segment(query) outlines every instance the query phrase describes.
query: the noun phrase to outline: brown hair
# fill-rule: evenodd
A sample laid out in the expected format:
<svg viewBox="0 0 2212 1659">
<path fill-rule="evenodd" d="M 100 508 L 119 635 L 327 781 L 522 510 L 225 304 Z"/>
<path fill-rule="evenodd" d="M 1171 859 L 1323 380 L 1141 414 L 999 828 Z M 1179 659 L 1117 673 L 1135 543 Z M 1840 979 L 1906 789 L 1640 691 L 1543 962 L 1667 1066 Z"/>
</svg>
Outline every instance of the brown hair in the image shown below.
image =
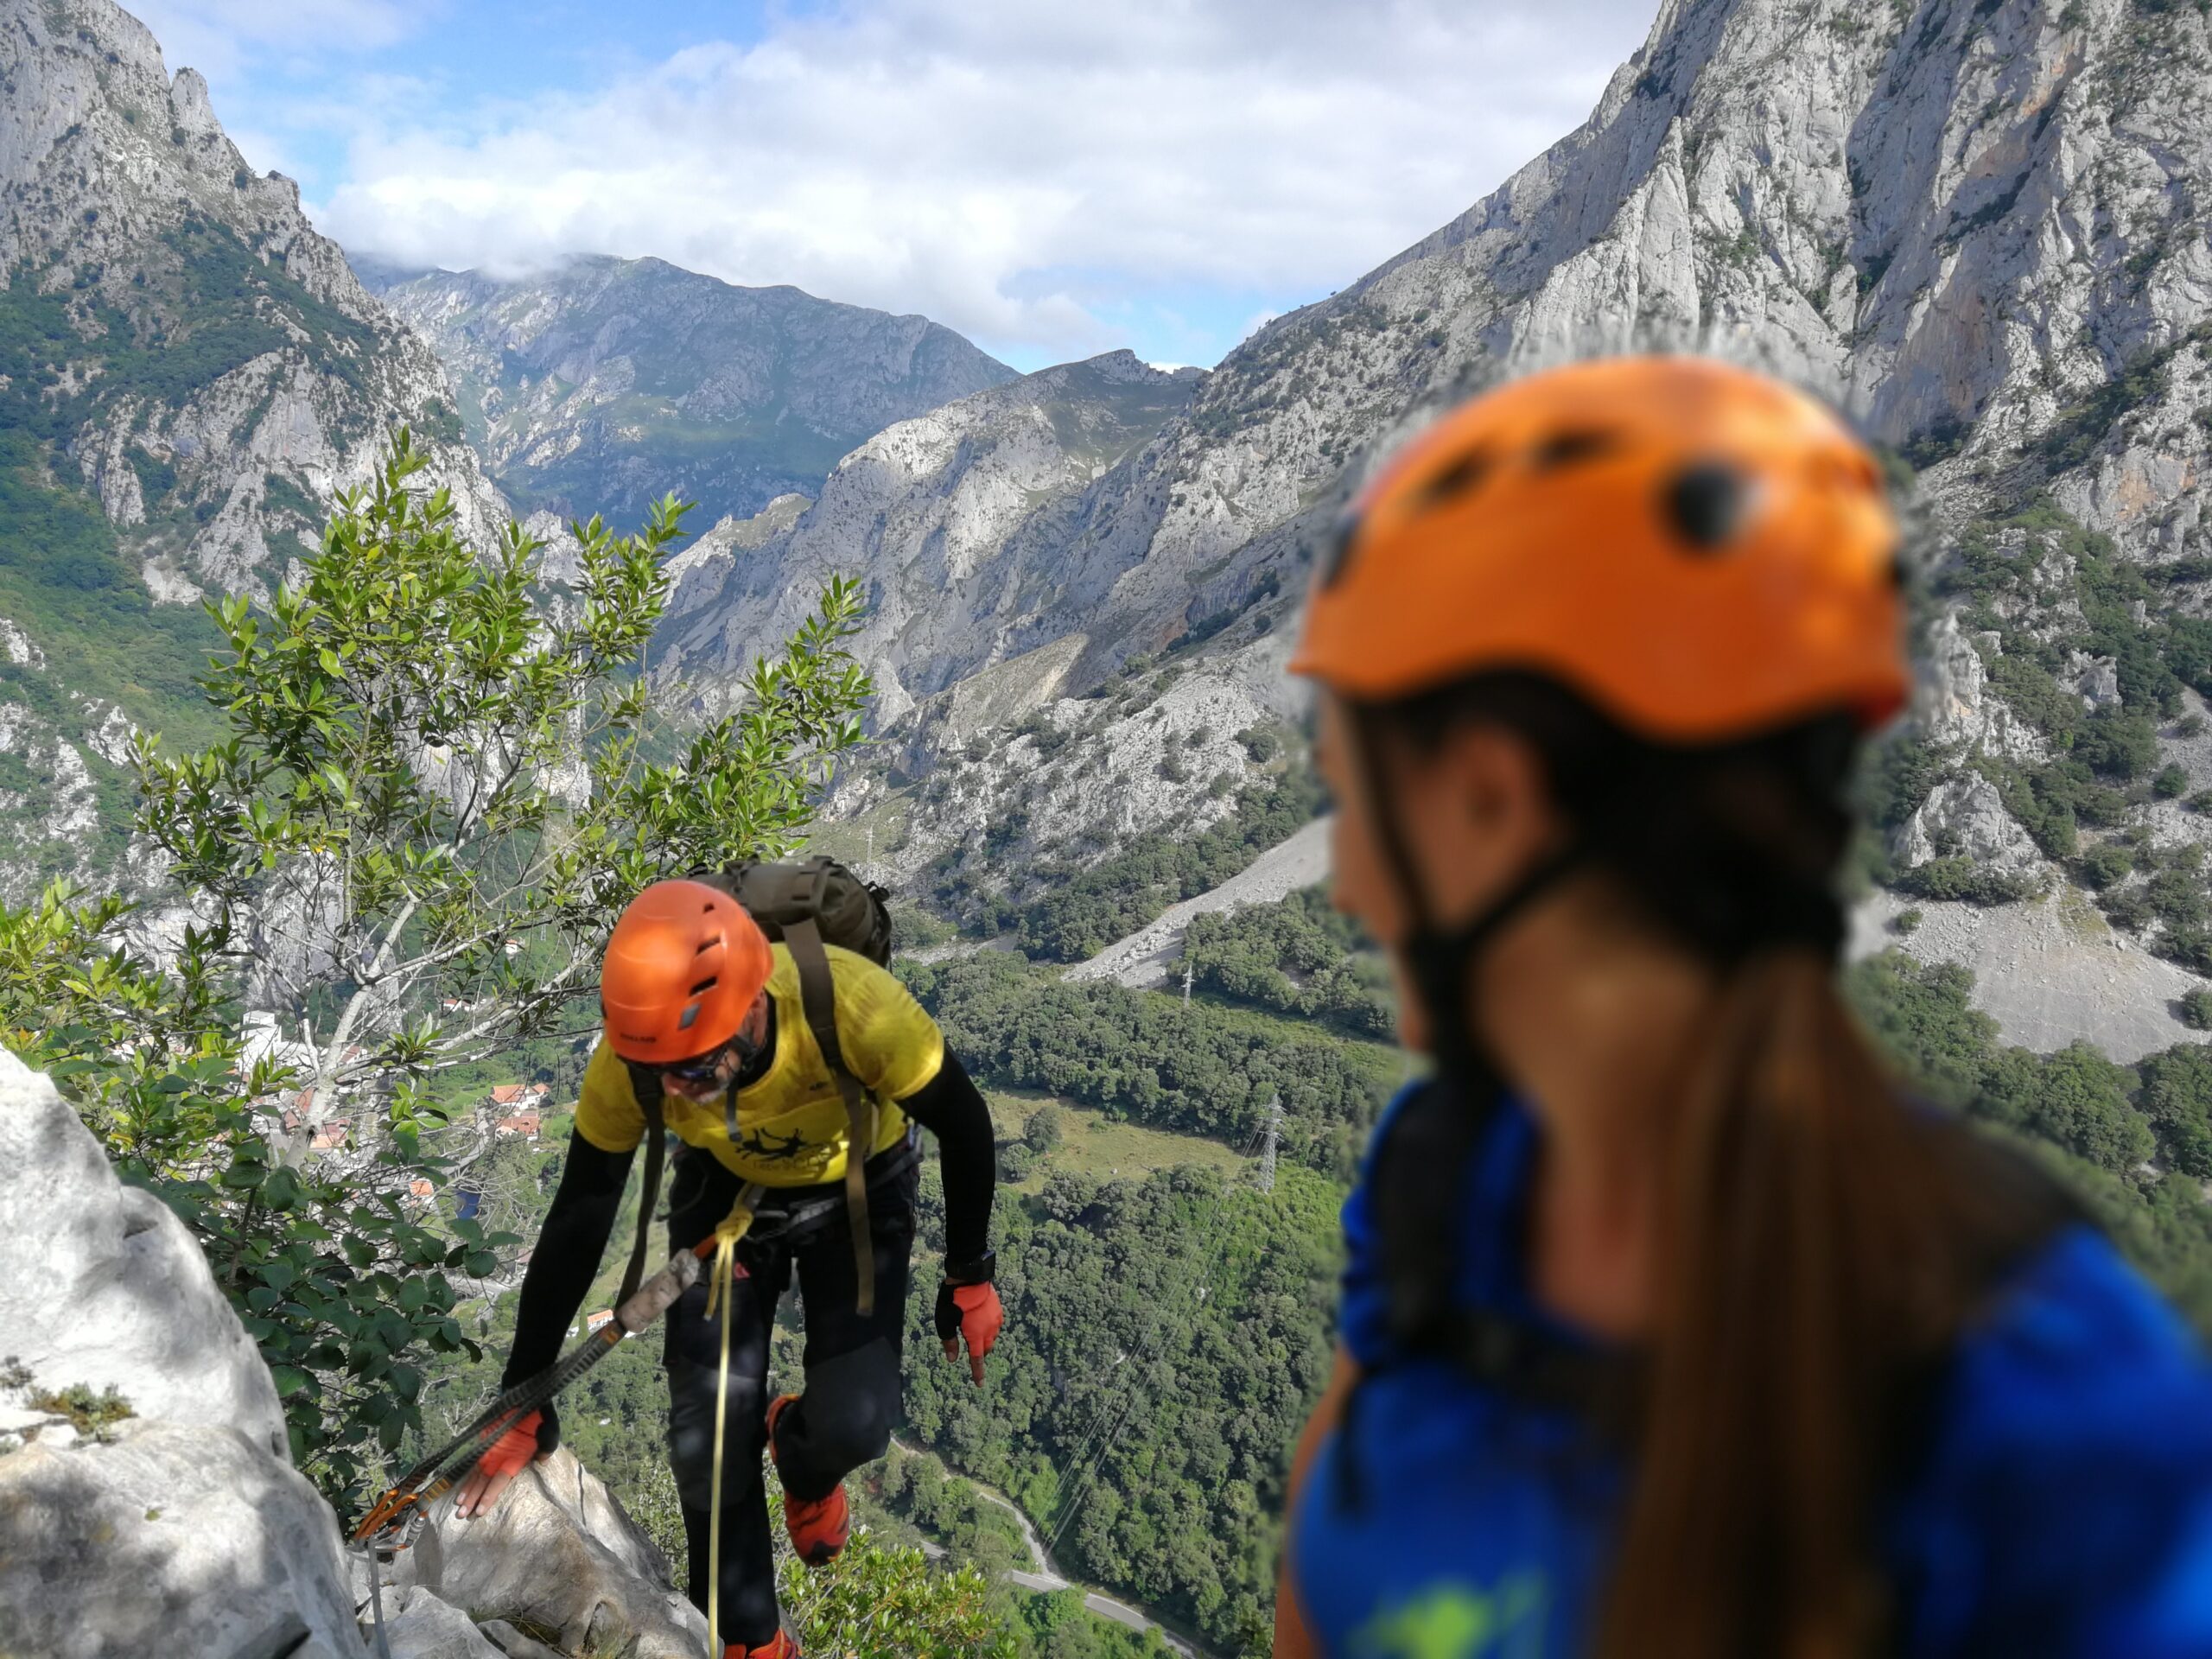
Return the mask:
<svg viewBox="0 0 2212 1659">
<path fill-rule="evenodd" d="M 1877 1503 L 1910 1461 L 1936 1370 L 1994 1274 L 2050 1230 L 2064 1208 L 2055 1190 L 1955 1125 L 1904 1099 L 1838 994 L 1832 967 L 1844 926 L 1834 882 L 1853 827 L 1844 798 L 1857 744 L 1848 720 L 1825 717 L 1725 746 L 1669 748 L 1634 737 L 1554 682 L 1494 674 L 1383 711 L 1386 724 L 1424 748 L 1470 719 L 1506 724 L 1533 743 L 1588 858 L 1609 870 L 1650 918 L 1715 965 L 1722 985 L 1687 1076 L 1670 1166 L 1663 1173 L 1657 1305 L 1637 1434 L 1637 1463 L 1594 1650 L 1604 1659 L 1853 1659 L 1880 1650 L 1892 1630 L 1892 1605 L 1872 1531 Z"/>
</svg>

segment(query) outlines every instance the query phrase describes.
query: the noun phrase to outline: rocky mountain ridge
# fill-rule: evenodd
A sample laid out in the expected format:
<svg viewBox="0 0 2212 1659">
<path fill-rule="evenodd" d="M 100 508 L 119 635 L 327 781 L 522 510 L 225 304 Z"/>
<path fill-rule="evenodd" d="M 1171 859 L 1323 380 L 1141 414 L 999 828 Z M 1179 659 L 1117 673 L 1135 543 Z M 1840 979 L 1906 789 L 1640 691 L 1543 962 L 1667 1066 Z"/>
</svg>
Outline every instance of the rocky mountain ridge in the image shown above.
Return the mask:
<svg viewBox="0 0 2212 1659">
<path fill-rule="evenodd" d="M 227 592 L 282 569 L 287 549 L 334 489 L 364 480 L 391 425 L 410 420 L 473 528 L 504 516 L 461 435 L 450 388 L 435 355 L 359 286 L 340 250 L 308 224 L 291 180 L 252 173 L 215 118 L 203 77 L 188 67 L 168 75 L 158 44 L 143 24 L 107 0 L 9 0 L 0 10 L 0 84 L 8 93 L 0 132 L 0 259 L 10 317 L 10 426 L 35 430 L 60 448 L 58 478 L 92 492 L 160 598 L 181 600 L 198 588 Z"/>
<path fill-rule="evenodd" d="M 2212 27 L 2197 10 L 2118 0 L 1903 0 L 1877 7 L 1782 0 L 1669 0 L 1586 123 L 1460 217 L 1332 296 L 1268 325 L 1204 379 L 1189 406 L 1054 515 L 1010 504 L 963 524 L 964 574 L 869 643 L 879 674 L 954 698 L 963 671 L 1042 681 L 1016 664 L 1051 662 L 1052 696 L 1157 683 L 1163 660 L 1189 697 L 1295 611 L 1315 545 L 1376 456 L 1445 405 L 1503 377 L 1592 351 L 1700 350 L 1769 368 L 1840 402 L 1910 481 L 1927 681 L 1905 788 L 1885 794 L 1879 877 L 1929 913 L 2095 890 L 2104 900 L 2067 911 L 2171 957 L 2186 985 L 2212 963 L 2193 943 L 2207 896 L 2186 849 L 2212 843 L 2212 818 L 2160 789 L 2202 793 L 2190 699 L 2212 684 L 2194 626 L 2212 607 L 2204 484 L 2212 443 L 2212 246 L 2202 203 L 2212 178 Z M 899 778 L 938 772 L 952 793 L 923 813 L 900 804 L 890 769 L 848 785 L 890 842 L 953 813 L 969 834 L 1025 818 L 1039 768 L 1011 726 L 1052 715 L 1024 702 L 974 760 L 912 740 L 897 699 L 886 714 Z M 1161 784 L 1153 755 L 1124 770 L 1113 722 L 1075 737 L 1056 765 L 1099 779 L 1103 847 L 1137 799 L 1158 822 L 1202 824 L 1227 809 Z M 769 612 L 735 600 L 672 626 L 686 670 L 716 674 L 772 632 Z M 1933 926 L 1914 950 L 1946 939 L 1973 965 L 2012 972 L 2018 954 L 1976 955 L 1988 929 Z M 1025 830 L 983 862 L 1014 883 L 1046 847 Z M 904 556 L 855 541 L 860 575 L 889 583 Z M 2147 721 L 2120 756 L 2096 721 Z M 2183 1035 L 2177 999 L 2149 1015 L 2171 1041 Z"/>
<path fill-rule="evenodd" d="M 105 882 L 124 867 L 130 732 L 147 728 L 181 736 L 205 715 L 192 683 L 213 636 L 198 601 L 268 583 L 318 534 L 334 493 L 365 480 L 395 425 L 409 423 L 469 531 L 487 537 L 506 512 L 467 446 L 444 372 L 426 346 L 360 288 L 339 250 L 308 225 L 291 181 L 252 171 L 223 131 L 196 71 L 168 72 L 151 33 L 108 0 L 0 0 L 0 832 L 10 847 L 0 888 L 16 899 L 54 874 Z"/>
<path fill-rule="evenodd" d="M 879 726 L 896 721 L 922 696 L 1019 648 L 1035 610 L 1052 601 L 1072 572 L 1025 572 L 1006 550 L 1012 533 L 1058 540 L 1097 507 L 1095 489 L 1186 409 L 1204 378 L 1199 370 L 1157 371 L 1122 351 L 1039 372 L 890 427 L 840 461 L 813 504 L 786 528 L 763 537 L 746 559 L 720 568 L 720 582 L 688 581 L 662 630 L 667 648 L 656 671 L 663 683 L 707 689 L 730 683 L 766 642 L 786 637 L 830 574 L 860 575 L 868 584 L 874 605 L 856 645 L 877 674 Z"/>
<path fill-rule="evenodd" d="M 629 523 L 668 491 L 699 504 L 701 524 L 756 513 L 783 493 L 815 493 L 838 461 L 888 425 L 1014 378 L 1014 372 L 938 323 L 820 300 L 793 287 L 741 288 L 653 259 L 577 258 L 545 275 L 502 281 L 478 272 L 391 273 L 364 261 L 366 281 L 437 352 L 458 386 L 464 423 L 491 474 L 520 507 Z"/>
</svg>

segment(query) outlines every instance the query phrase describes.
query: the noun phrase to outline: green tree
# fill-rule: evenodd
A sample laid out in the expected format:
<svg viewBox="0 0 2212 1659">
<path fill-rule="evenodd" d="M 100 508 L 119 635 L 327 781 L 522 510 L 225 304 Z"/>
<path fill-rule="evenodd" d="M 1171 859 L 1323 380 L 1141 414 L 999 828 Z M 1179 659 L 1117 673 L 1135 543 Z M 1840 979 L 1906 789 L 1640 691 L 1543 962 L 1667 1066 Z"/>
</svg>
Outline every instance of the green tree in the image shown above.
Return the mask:
<svg viewBox="0 0 2212 1659">
<path fill-rule="evenodd" d="M 653 716 L 642 657 L 669 590 L 662 563 L 683 510 L 669 499 L 633 537 L 579 524 L 575 575 L 560 580 L 538 543 L 512 525 L 489 550 L 461 537 L 448 497 L 410 487 L 423 464 L 404 429 L 372 488 L 345 494 L 302 576 L 258 604 L 244 595 L 209 607 L 226 645 L 204 683 L 230 730 L 221 742 L 180 757 L 142 739 L 140 832 L 168 859 L 169 893 L 194 916 L 166 965 L 127 943 L 128 906 L 53 889 L 29 908 L 0 910 L 0 1024 L 21 1053 L 59 1078 L 125 1178 L 157 1192 L 189 1224 L 273 1370 L 299 1461 L 345 1507 L 421 1423 L 423 1355 L 476 1349 L 455 1319 L 452 1273 L 493 1276 L 517 1236 L 436 1220 L 418 1185 L 497 1158 L 485 1116 L 429 1149 L 423 1134 L 447 1122 L 439 1076 L 558 1028 L 591 985 L 606 931 L 627 897 L 655 878 L 794 844 L 833 760 L 855 745 L 869 679 L 842 647 L 861 609 L 855 585 L 836 579 L 783 654 L 755 664 L 728 714 L 681 738 Z M 308 1056 L 273 1039 L 303 1028 Z"/>
<path fill-rule="evenodd" d="M 595 518 L 575 528 L 577 574 L 564 582 L 546 567 L 544 545 L 511 524 L 489 552 L 461 537 L 448 496 L 408 487 L 424 463 L 404 431 L 372 490 L 346 494 L 302 581 L 273 594 L 264 614 L 243 594 L 214 607 L 228 650 L 207 684 L 232 727 L 226 742 L 175 759 L 143 741 L 143 829 L 224 927 L 258 1006 L 314 1031 L 313 1100 L 300 1137 L 329 1119 L 351 1088 L 476 1060 L 550 1028 L 591 984 L 611 916 L 642 886 L 667 874 L 792 847 L 834 760 L 860 742 L 859 713 L 874 686 L 842 645 L 864 608 L 857 585 L 836 577 L 781 657 L 755 662 L 736 710 L 698 733 L 671 759 L 648 758 L 650 695 L 640 662 L 669 591 L 662 565 L 685 509 L 665 499 L 639 534 L 617 538 Z"/>
<path fill-rule="evenodd" d="M 2145 1059 L 2140 1067 L 2144 1083 L 2144 1104 L 2166 1157 L 2176 1168 L 2199 1180 L 2212 1179 L 2212 1051 L 2199 1044 L 2183 1044 Z"/>
<path fill-rule="evenodd" d="M 1060 1144 L 1065 1134 L 1064 1115 L 1058 1107 L 1048 1103 L 1034 1110 L 1024 1125 L 1023 1138 L 1024 1143 L 1039 1154 L 1048 1154 Z"/>
</svg>

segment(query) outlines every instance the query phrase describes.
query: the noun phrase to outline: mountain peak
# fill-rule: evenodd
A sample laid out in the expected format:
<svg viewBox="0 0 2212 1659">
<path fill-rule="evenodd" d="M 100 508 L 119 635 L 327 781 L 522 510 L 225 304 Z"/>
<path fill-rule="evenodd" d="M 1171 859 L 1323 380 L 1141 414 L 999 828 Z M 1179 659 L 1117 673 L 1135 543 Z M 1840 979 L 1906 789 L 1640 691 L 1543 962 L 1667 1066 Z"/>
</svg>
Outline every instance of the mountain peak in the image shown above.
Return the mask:
<svg viewBox="0 0 2212 1659">
<path fill-rule="evenodd" d="M 744 288 L 659 260 L 584 255 L 532 276 L 504 280 L 478 272 L 433 272 L 378 282 L 385 302 L 423 331 L 461 382 L 464 407 L 493 474 L 522 507 L 634 518 L 670 489 L 699 504 L 702 518 L 746 518 L 785 493 L 816 494 L 837 461 L 890 424 L 1014 378 L 1014 372 L 936 322 L 821 300 L 793 287 Z"/>
</svg>

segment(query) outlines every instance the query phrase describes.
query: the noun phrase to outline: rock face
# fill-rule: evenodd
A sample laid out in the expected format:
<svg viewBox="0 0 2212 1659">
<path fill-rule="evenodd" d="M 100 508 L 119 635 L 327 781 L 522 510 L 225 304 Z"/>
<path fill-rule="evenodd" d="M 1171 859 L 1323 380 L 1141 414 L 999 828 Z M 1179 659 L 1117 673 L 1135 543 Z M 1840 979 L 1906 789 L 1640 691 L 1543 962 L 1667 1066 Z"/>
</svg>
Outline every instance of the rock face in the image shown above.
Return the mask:
<svg viewBox="0 0 2212 1659">
<path fill-rule="evenodd" d="M 0 1354 L 11 1355 L 49 1388 L 115 1389 L 141 1417 L 181 1426 L 235 1429 L 270 1458 L 289 1461 L 283 1414 L 267 1369 L 217 1287 L 184 1224 L 154 1195 L 117 1181 L 97 1142 L 48 1080 L 0 1052 L 0 1166 L 10 1173 L 0 1191 Z"/>
<path fill-rule="evenodd" d="M 625 528 L 668 491 L 699 504 L 698 524 L 753 514 L 785 493 L 815 493 L 838 460 L 888 425 L 1014 378 L 1014 372 L 940 324 L 817 299 L 792 287 L 741 289 L 659 261 L 588 257 L 543 276 L 505 283 L 477 273 L 366 274 L 391 308 L 422 331 L 454 375 L 467 428 L 498 482 L 520 505 L 585 518 L 596 512 Z"/>
<path fill-rule="evenodd" d="M 562 1649 L 578 1653 L 634 1640 L 633 1659 L 688 1659 L 705 1648 L 704 1617 L 671 1586 L 670 1567 L 659 1551 L 595 1478 L 564 1447 L 520 1474 L 491 1515 L 469 1521 L 456 1520 L 447 1498 L 432 1515 L 441 1565 L 435 1582 L 428 1586 L 441 1600 L 465 1610 L 480 1623 L 499 1620 L 558 1631 Z"/>
<path fill-rule="evenodd" d="M 713 687 L 728 683 L 757 652 L 787 638 L 832 574 L 856 575 L 868 583 L 874 604 L 856 646 L 878 676 L 880 725 L 897 720 L 923 695 L 1065 630 L 1037 628 L 1039 612 L 1104 598 L 1077 563 L 1037 563 L 1022 550 L 1059 545 L 1100 504 L 1098 487 L 1188 406 L 1203 377 L 1197 371 L 1157 372 L 1122 352 L 1043 371 L 891 427 L 843 459 L 798 521 L 729 566 L 718 588 L 687 583 L 681 611 L 663 626 L 669 647 L 658 676 Z"/>
<path fill-rule="evenodd" d="M 231 1431 L 156 1422 L 120 1430 L 116 1442 L 50 1449 L 41 1442 L 0 1459 L 0 1650 L 67 1659 L 107 1659 L 118 1654 L 232 1655 L 241 1659 L 364 1659 L 330 1510 L 303 1478 Z"/>
<path fill-rule="evenodd" d="M 1914 813 L 1899 840 L 1898 862 L 1911 869 L 1942 855 L 1964 855 L 1985 870 L 2007 876 L 2041 870 L 2044 861 L 2031 836 L 2007 811 L 1994 785 L 1980 773 L 1967 772 L 1938 785 Z"/>
<path fill-rule="evenodd" d="M 397 423 L 411 422 L 435 481 L 450 486 L 465 527 L 486 533 L 505 512 L 469 454 L 445 374 L 426 346 L 360 288 L 336 246 L 313 232 L 289 180 L 251 172 L 214 118 L 202 77 L 188 67 L 170 77 L 153 35 L 110 0 L 0 0 L 0 491 L 9 501 L 0 603 L 10 621 L 0 664 L 0 892 L 17 902 L 57 874 L 105 887 L 121 874 L 131 788 L 125 744 L 134 726 L 185 738 L 205 716 L 194 685 L 214 632 L 196 612 L 202 595 L 265 586 L 318 534 L 334 492 L 365 480 Z"/>
<path fill-rule="evenodd" d="M 1217 613 L 1260 602 L 1266 573 L 1296 594 L 1318 531 L 1379 448 L 1448 402 L 1503 376 L 1579 354 L 1632 349 L 1709 351 L 1769 367 L 1842 400 L 1879 440 L 1920 461 L 1936 496 L 1962 507 L 2000 496 L 2026 446 L 2058 462 L 2061 504 L 2142 554 L 2177 548 L 2198 524 L 2206 430 L 2192 422 L 2212 373 L 2195 330 L 2212 309 L 2212 251 L 2187 214 L 2212 174 L 2212 85 L 2204 19 L 2187 7 L 2151 12 L 2126 0 L 1990 0 L 1868 7 L 1839 0 L 1667 0 L 1643 48 L 1617 73 L 1589 121 L 1457 219 L 1336 295 L 1274 322 L 1230 354 L 1179 416 L 1088 492 L 1081 512 L 1004 525 L 963 560 L 989 581 L 948 587 L 928 620 L 930 638 L 1018 609 L 1021 645 L 1079 631 L 1091 642 L 1078 683 Z M 873 581 L 897 563 L 878 546 L 848 540 L 844 568 Z M 769 620 L 732 607 L 730 646 L 759 642 Z M 2142 385 L 2117 404 L 2107 390 L 2138 364 Z"/>
<path fill-rule="evenodd" d="M 129 1652 L 359 1659 L 362 1654 L 334 1516 L 310 1484 L 289 1465 L 281 1415 L 270 1380 L 181 1223 L 149 1194 L 120 1187 L 92 1138 L 47 1079 L 0 1052 L 0 1154 L 10 1177 L 0 1188 L 0 1325 L 14 1363 L 0 1407 L 19 1417 L 52 1414 L 60 1393 L 113 1391 L 130 1408 L 96 1406 L 77 1433 L 40 1427 L 26 1446 L 0 1454 L 0 1651 L 87 1659 Z"/>
<path fill-rule="evenodd" d="M 3 1052 L 0 1058 L 0 1654 L 85 1659 L 156 1653 L 188 1659 L 365 1659 L 359 1618 L 371 1619 L 367 1560 L 342 1553 L 336 1516 L 288 1459 L 283 1419 L 270 1378 L 182 1224 L 151 1195 L 119 1185 L 94 1140 L 48 1080 Z M 491 1518 L 458 1522 L 447 1499 L 416 1546 L 382 1568 L 386 1632 L 395 1659 L 480 1659 L 543 1652 L 505 1620 L 560 1632 L 566 1651 L 624 1651 L 637 1659 L 688 1659 L 704 1647 L 704 1620 L 671 1586 L 667 1561 L 600 1484 L 565 1449 L 523 1474 Z"/>
<path fill-rule="evenodd" d="M 2147 645 L 2195 690 L 2212 688 L 2189 624 L 2212 613 L 2204 486 L 2212 451 L 2212 256 L 2200 209 L 2212 181 L 2212 23 L 2198 8 L 2126 0 L 1666 1 L 1643 48 L 1614 76 L 1589 120 L 1460 217 L 1328 299 L 1270 323 L 1197 385 L 1191 406 L 1058 508 L 971 514 L 933 540 L 886 537 L 817 507 L 785 546 L 823 526 L 823 553 L 775 572 L 846 571 L 892 599 L 864 650 L 894 693 L 885 711 L 902 772 L 951 792 L 916 804 L 909 821 L 985 836 L 1035 790 L 1040 757 L 1002 728 L 969 768 L 900 715 L 992 664 L 1080 642 L 1055 673 L 1058 697 L 1080 696 L 1132 660 L 1214 675 L 1262 629 L 1287 627 L 1332 518 L 1382 452 L 1444 406 L 1503 378 L 1592 352 L 1697 350 L 1770 369 L 1834 398 L 1918 477 L 1919 554 L 1940 588 L 1916 736 L 1937 753 L 1936 776 L 1896 826 L 1899 861 L 1913 866 L 1953 848 L 1999 875 L 2028 875 L 2138 830 L 2163 849 L 2212 842 L 2212 819 L 2148 796 L 2149 772 L 2083 779 L 2066 708 L 2160 723 L 2154 769 L 2178 767 L 2198 790 L 2197 738 L 2175 728 L 2176 684 L 2143 668 Z M 718 677 L 776 639 L 792 617 L 741 583 L 669 626 L 686 671 Z M 1112 726 L 1086 721 L 1059 766 L 1096 779 L 1101 846 L 1135 819 L 1156 758 Z M 2140 932 L 2145 903 L 2191 912 L 2139 867 L 2107 909 Z M 960 499 L 980 451 L 912 474 L 940 499 Z M 2151 569 L 2157 583 L 2120 612 L 2105 558 Z M 2145 934 L 2156 948 L 2203 968 L 2190 921 Z M 851 780 L 841 799 L 885 812 L 887 779 Z M 2078 544 L 2049 524 L 2052 506 L 2111 546 Z M 1010 873 L 1040 843 L 1011 846 Z"/>
<path fill-rule="evenodd" d="M 0 0 L 0 276 L 10 319 L 44 336 L 22 344 L 0 400 L 1 426 L 44 439 L 56 477 L 86 490 L 149 569 L 158 595 L 184 598 L 194 587 L 232 591 L 281 571 L 299 532 L 315 528 L 333 490 L 365 478 L 392 424 L 410 420 L 465 514 L 489 524 L 501 512 L 465 446 L 445 375 L 427 347 L 360 288 L 337 247 L 309 227 L 290 180 L 251 173 L 215 118 L 202 77 L 187 67 L 170 78 L 154 36 L 109 0 Z"/>
</svg>

